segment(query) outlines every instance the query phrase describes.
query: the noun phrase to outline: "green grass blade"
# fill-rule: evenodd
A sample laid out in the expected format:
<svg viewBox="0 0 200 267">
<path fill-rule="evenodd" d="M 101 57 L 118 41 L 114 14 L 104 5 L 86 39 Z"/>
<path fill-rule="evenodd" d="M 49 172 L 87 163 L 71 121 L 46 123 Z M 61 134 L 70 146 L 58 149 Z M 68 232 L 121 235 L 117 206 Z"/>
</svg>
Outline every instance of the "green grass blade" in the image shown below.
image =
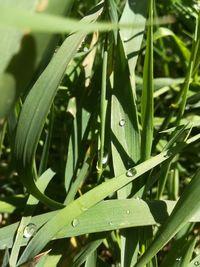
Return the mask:
<svg viewBox="0 0 200 267">
<path fill-rule="evenodd" d="M 192 240 L 189 240 L 187 245 L 186 252 L 185 250 L 183 254 L 182 252 L 182 256 L 180 266 L 189 266 L 190 261 L 192 257 L 192 255 L 194 251 L 195 245 L 197 241 L 196 237 L 195 236 L 190 239 Z"/>
<path fill-rule="evenodd" d="M 194 65 L 197 55 L 199 45 L 200 37 L 199 32 L 200 34 L 200 16 L 199 14 L 199 19 L 196 20 L 196 26 L 194 38 L 192 46 L 192 49 L 188 66 L 181 94 L 182 96 L 182 98 L 179 104 L 178 115 L 176 121 L 177 125 L 181 124 L 180 123 L 180 121 L 184 113 L 185 108 L 187 100 L 189 87 L 191 83 L 193 70 L 194 70 Z"/>
<path fill-rule="evenodd" d="M 90 254 L 87 258 L 85 265 L 85 267 L 96 267 L 97 261 L 97 251 L 96 250 Z"/>
<path fill-rule="evenodd" d="M 92 240 L 82 248 L 81 249 L 80 251 L 75 257 L 71 267 L 78 267 L 82 265 L 87 259 L 89 255 L 89 258 L 91 254 L 95 253 L 96 250 L 103 241 L 103 238 L 98 237 L 98 234 L 96 238 L 94 237 L 96 236 L 92 237 L 97 240 Z"/>
<path fill-rule="evenodd" d="M 41 75 L 31 90 L 26 99 L 21 112 L 16 133 L 15 148 L 14 153 L 19 171 L 22 172 L 22 183 L 28 188 L 29 192 L 41 201 L 55 208 L 61 207 L 64 205 L 59 204 L 40 193 L 35 184 L 31 173 L 34 156 L 42 129 L 50 107 L 58 89 L 58 86 L 62 78 L 66 68 L 70 61 L 72 59 L 76 52 L 85 35 L 84 33 L 75 33 L 66 38 L 66 39 L 45 70 Z M 92 21 L 96 19 L 101 12 L 101 9 L 85 18 L 85 20 Z"/>
<path fill-rule="evenodd" d="M 30 223 L 32 214 L 33 214 L 36 207 L 39 201 L 32 196 L 29 196 L 28 200 L 27 201 L 23 217 L 22 218 L 18 228 L 17 231 L 14 243 L 12 247 L 12 248 L 9 261 L 10 266 L 16 266 L 16 264 L 20 249 L 21 245 L 22 245 L 24 228 Z M 40 188 L 41 192 L 44 192 L 48 184 L 55 174 L 52 170 L 48 169 L 47 171 L 42 174 L 39 178 L 37 182 L 37 186 Z"/>
<path fill-rule="evenodd" d="M 153 85 L 153 75 L 154 77 L 153 68 L 153 5 L 154 1 L 150 0 L 149 3 L 149 22 L 150 22 L 147 29 L 147 38 L 146 42 L 147 42 L 145 54 L 144 68 L 143 73 L 143 87 L 141 103 L 141 120 L 142 124 L 141 141 L 141 160 L 143 161 L 149 158 L 151 154 L 151 150 L 153 137 L 153 125 L 154 111 L 153 90 L 154 92 Z"/>
<path fill-rule="evenodd" d="M 146 201 L 138 199 L 126 199 L 122 200 L 114 200 L 102 201 L 79 216 L 79 223 L 76 228 L 71 225 L 72 224 L 64 226 L 55 236 L 54 239 L 59 239 L 68 237 L 79 236 L 84 234 L 101 232 L 114 230 L 115 229 L 122 229 L 131 227 L 146 226 L 150 225 L 163 224 L 171 213 L 175 206 L 177 202 L 175 201 Z M 19 222 L 18 222 L 0 229 L 1 238 L 0 243 L 0 249 L 4 249 L 6 245 L 9 249 L 13 244 L 13 239 L 17 230 Z M 42 227 L 47 221 L 56 215 L 58 211 L 54 211 L 35 216 L 32 217 L 30 223 L 36 224 L 38 228 Z M 193 215 L 189 222 L 200 222 L 200 209 Z M 22 244 L 23 246 L 27 244 L 28 240 L 24 237 Z"/>
</svg>

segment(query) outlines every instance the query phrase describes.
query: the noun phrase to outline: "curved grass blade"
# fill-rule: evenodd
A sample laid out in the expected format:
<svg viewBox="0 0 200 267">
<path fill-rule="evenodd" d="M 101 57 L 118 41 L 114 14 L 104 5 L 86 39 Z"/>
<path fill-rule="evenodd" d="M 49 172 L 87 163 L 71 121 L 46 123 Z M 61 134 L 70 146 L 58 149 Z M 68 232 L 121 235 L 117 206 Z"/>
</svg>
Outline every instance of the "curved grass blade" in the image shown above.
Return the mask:
<svg viewBox="0 0 200 267">
<path fill-rule="evenodd" d="M 49 110 L 58 89 L 58 86 L 62 78 L 68 64 L 75 54 L 85 35 L 84 33 L 75 33 L 66 38 L 66 39 L 47 67 L 41 75 L 29 93 L 23 105 L 17 128 L 14 153 L 17 166 L 22 175 L 22 181 L 29 191 L 32 194 L 42 202 L 54 208 L 59 208 L 64 206 L 52 200 L 40 193 L 36 186 L 32 176 L 32 165 L 34 156 L 42 129 Z M 94 13 L 84 18 L 86 21 L 90 22 L 98 18 L 102 10 L 102 7 Z"/>
</svg>

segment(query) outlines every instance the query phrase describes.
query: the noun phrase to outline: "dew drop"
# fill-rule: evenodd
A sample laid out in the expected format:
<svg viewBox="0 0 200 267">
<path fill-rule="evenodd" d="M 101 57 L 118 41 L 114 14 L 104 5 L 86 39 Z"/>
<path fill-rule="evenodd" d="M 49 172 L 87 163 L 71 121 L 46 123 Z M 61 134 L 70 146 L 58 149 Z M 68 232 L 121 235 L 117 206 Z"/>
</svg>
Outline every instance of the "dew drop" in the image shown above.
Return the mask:
<svg viewBox="0 0 200 267">
<path fill-rule="evenodd" d="M 126 214 L 130 214 L 130 210 L 128 210 L 127 209 Z"/>
<path fill-rule="evenodd" d="M 179 261 L 180 262 L 181 261 L 181 257 L 179 257 L 175 259 L 177 260 L 175 261 Z"/>
<path fill-rule="evenodd" d="M 109 224 L 111 226 L 114 224 L 110 221 Z"/>
<path fill-rule="evenodd" d="M 25 238 L 31 238 L 36 232 L 37 228 L 35 224 L 31 223 L 29 224 L 24 228 L 23 235 Z"/>
<path fill-rule="evenodd" d="M 132 169 L 127 170 L 126 175 L 128 177 L 134 177 L 132 176 L 136 175 L 137 172 L 135 168 L 130 168 Z"/>
<path fill-rule="evenodd" d="M 102 164 L 105 165 L 107 164 L 108 160 L 108 154 L 109 153 L 105 152 L 104 153 L 102 161 Z"/>
<path fill-rule="evenodd" d="M 75 218 L 75 220 L 74 218 L 71 224 L 72 224 L 72 227 L 75 227 L 79 224 L 79 220 Z"/>
<path fill-rule="evenodd" d="M 195 261 L 194 264 L 195 266 L 199 266 L 200 264 L 200 262 L 199 261 Z"/>
<path fill-rule="evenodd" d="M 119 126 L 123 127 L 124 126 L 126 122 L 125 119 L 121 119 L 119 122 Z"/>
</svg>

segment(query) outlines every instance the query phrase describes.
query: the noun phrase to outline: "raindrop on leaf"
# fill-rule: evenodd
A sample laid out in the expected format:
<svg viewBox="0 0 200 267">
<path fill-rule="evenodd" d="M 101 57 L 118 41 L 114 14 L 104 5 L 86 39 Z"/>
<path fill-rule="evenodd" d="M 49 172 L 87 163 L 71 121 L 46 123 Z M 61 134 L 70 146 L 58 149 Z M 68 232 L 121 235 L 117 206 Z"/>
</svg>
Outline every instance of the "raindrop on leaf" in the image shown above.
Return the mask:
<svg viewBox="0 0 200 267">
<path fill-rule="evenodd" d="M 29 224 L 24 228 L 23 235 L 25 238 L 31 238 L 35 233 L 37 229 L 36 225 L 32 223 Z"/>
<path fill-rule="evenodd" d="M 134 177 L 132 176 L 136 175 L 137 172 L 135 168 L 130 168 L 132 169 L 127 170 L 126 175 L 128 177 Z"/>
<path fill-rule="evenodd" d="M 126 121 L 123 119 L 122 118 L 119 122 L 119 126 L 123 127 L 125 125 Z"/>
<path fill-rule="evenodd" d="M 75 227 L 79 224 L 79 220 L 75 218 L 75 220 L 74 218 L 71 224 L 72 224 L 72 227 Z"/>
</svg>

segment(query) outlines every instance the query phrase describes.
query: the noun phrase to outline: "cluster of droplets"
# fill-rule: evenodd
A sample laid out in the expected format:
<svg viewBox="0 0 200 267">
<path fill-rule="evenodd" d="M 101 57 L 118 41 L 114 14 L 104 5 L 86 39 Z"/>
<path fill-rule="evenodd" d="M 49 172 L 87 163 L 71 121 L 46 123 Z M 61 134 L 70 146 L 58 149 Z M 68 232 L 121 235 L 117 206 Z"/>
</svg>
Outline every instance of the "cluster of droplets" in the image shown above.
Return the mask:
<svg viewBox="0 0 200 267">
<path fill-rule="evenodd" d="M 25 238 L 31 238 L 36 232 L 37 228 L 35 224 L 31 223 L 29 224 L 24 228 L 23 235 Z"/>
</svg>

